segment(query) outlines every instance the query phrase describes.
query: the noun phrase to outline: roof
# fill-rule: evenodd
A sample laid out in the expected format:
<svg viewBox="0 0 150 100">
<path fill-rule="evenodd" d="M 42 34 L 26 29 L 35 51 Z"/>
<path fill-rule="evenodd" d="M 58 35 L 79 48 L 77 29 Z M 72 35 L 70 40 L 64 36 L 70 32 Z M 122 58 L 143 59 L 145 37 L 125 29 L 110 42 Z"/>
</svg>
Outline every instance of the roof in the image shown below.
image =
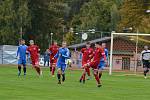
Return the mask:
<svg viewBox="0 0 150 100">
<path fill-rule="evenodd" d="M 98 42 L 103 42 L 107 41 L 111 39 L 111 37 L 105 37 L 103 38 L 97 39 L 89 41 L 91 44 Z M 76 44 L 69 46 L 67 47 L 70 48 L 78 48 L 82 47 L 86 45 L 85 41 L 84 43 Z"/>
</svg>

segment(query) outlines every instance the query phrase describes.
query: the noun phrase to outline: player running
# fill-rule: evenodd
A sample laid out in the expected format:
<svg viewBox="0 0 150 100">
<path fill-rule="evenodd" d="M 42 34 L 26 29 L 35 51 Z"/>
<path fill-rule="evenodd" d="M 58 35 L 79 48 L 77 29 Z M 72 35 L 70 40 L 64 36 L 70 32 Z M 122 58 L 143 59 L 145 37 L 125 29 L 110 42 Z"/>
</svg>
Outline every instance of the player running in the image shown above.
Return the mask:
<svg viewBox="0 0 150 100">
<path fill-rule="evenodd" d="M 22 75 L 21 74 L 21 66 L 23 65 L 24 76 L 26 76 L 26 52 L 28 47 L 25 45 L 25 41 L 26 40 L 22 39 L 19 41 L 20 45 L 18 48 L 17 52 L 18 64 L 18 76 Z"/>
<path fill-rule="evenodd" d="M 97 87 L 101 87 L 102 86 L 100 82 L 100 80 L 98 76 L 98 67 L 100 60 L 102 57 L 103 56 L 105 55 L 104 50 L 101 48 L 99 43 L 97 42 L 95 45 L 96 48 L 95 51 L 93 59 L 94 60 L 88 63 L 83 65 L 84 68 L 90 67 L 93 68 L 93 73 L 95 78 L 97 82 Z"/>
<path fill-rule="evenodd" d="M 82 56 L 82 66 L 87 63 L 90 62 L 93 57 L 93 49 L 89 46 L 91 46 L 90 42 L 87 42 L 86 44 L 86 48 L 82 48 L 81 50 Z M 91 68 L 87 67 L 85 68 L 84 69 L 84 70 L 80 79 L 79 82 L 82 82 L 82 80 L 84 84 L 85 82 L 85 77 L 87 72 L 88 77 L 88 81 L 91 77 L 90 73 L 90 69 Z"/>
<path fill-rule="evenodd" d="M 62 77 L 62 82 L 66 81 L 65 80 L 65 72 L 67 65 L 66 63 L 67 59 L 71 58 L 69 56 L 70 52 L 68 48 L 65 46 L 67 46 L 66 42 L 62 42 L 62 47 L 60 48 L 59 49 L 57 53 L 54 57 L 55 59 L 59 59 L 57 61 L 56 67 L 57 65 L 57 72 L 58 84 L 61 84 L 61 75 Z"/>
<path fill-rule="evenodd" d="M 42 71 L 39 65 L 39 52 L 40 50 L 38 46 L 36 45 L 34 45 L 34 41 L 32 40 L 28 41 L 30 42 L 30 45 L 27 49 L 27 50 L 30 54 L 33 68 L 35 68 L 36 72 L 37 70 L 38 75 L 42 75 Z"/>
<path fill-rule="evenodd" d="M 98 66 L 99 78 L 101 78 L 102 74 L 102 72 L 107 64 L 108 60 L 108 49 L 106 47 L 106 43 L 102 43 L 102 45 L 101 45 L 103 50 L 104 50 L 105 55 L 100 59 L 100 64 Z"/>
<path fill-rule="evenodd" d="M 147 76 L 148 71 L 149 73 L 150 65 L 150 50 L 148 50 L 148 46 L 144 46 L 144 49 L 141 53 L 141 59 L 143 63 L 144 73 L 144 77 L 146 80 Z"/>
<path fill-rule="evenodd" d="M 52 46 L 51 45 L 49 49 L 50 55 L 50 71 L 52 75 L 53 78 L 54 76 L 56 65 L 57 59 L 54 59 L 54 57 L 58 51 L 59 47 L 60 46 L 58 46 L 56 41 L 55 40 Z"/>
</svg>

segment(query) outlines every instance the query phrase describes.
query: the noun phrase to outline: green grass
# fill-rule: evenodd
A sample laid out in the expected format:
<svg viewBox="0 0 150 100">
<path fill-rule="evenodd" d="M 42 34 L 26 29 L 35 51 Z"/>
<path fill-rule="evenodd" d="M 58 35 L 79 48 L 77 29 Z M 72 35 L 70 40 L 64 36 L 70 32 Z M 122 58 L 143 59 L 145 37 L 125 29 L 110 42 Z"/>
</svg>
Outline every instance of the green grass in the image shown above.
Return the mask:
<svg viewBox="0 0 150 100">
<path fill-rule="evenodd" d="M 40 78 L 36 76 L 36 72 L 31 68 L 28 68 L 27 71 L 28 72 L 26 78 L 22 76 L 18 78 L 17 75 L 17 68 L 8 66 L 9 67 L 0 65 L 0 100 L 150 100 L 150 79 L 145 79 L 141 76 L 142 77 L 136 76 L 114 76 L 118 74 L 119 73 L 116 73 L 111 76 L 109 76 L 107 72 L 105 72 L 102 78 L 103 85 L 101 88 L 97 88 L 96 85 L 94 78 L 88 81 L 86 81 L 86 84 L 82 84 L 78 82 L 79 78 L 81 74 L 81 71 L 67 71 L 66 74 L 67 79 L 65 83 L 61 85 L 55 84 L 57 83 L 57 79 L 49 76 L 49 69 L 47 68 L 43 68 L 43 77 L 40 77 Z"/>
</svg>

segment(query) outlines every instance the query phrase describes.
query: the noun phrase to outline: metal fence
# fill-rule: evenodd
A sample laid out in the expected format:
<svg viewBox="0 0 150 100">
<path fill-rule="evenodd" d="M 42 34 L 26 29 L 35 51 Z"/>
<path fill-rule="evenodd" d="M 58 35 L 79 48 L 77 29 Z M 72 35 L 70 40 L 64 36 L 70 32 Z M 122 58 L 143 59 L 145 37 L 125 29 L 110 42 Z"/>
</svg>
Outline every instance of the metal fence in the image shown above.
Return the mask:
<svg viewBox="0 0 150 100">
<path fill-rule="evenodd" d="M 16 53 L 18 47 L 17 46 L 7 45 L 1 45 L 0 48 L 0 64 L 17 64 Z"/>
</svg>

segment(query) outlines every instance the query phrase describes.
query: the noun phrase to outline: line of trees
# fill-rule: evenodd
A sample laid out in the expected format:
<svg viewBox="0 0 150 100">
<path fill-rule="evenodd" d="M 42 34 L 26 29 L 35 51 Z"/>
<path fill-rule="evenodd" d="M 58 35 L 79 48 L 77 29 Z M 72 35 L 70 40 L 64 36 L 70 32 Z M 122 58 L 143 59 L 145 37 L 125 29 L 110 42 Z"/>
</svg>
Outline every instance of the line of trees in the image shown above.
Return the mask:
<svg viewBox="0 0 150 100">
<path fill-rule="evenodd" d="M 44 49 L 48 47 L 51 32 L 54 33 L 53 38 L 59 42 L 63 40 L 63 39 L 67 40 L 69 44 L 75 41 L 74 34 L 69 32 L 69 28 L 73 27 L 75 31 L 82 30 L 95 29 L 101 31 L 111 31 L 115 30 L 116 31 L 121 32 L 124 27 L 132 27 L 135 32 L 138 28 L 140 32 L 150 33 L 150 15 L 145 12 L 148 8 L 149 0 L 0 0 L 0 44 L 10 44 L 17 45 L 17 41 L 20 36 L 21 31 L 24 33 L 23 36 L 26 40 L 33 39 L 37 42 L 40 47 Z M 88 35 L 91 36 L 93 35 Z"/>
</svg>

